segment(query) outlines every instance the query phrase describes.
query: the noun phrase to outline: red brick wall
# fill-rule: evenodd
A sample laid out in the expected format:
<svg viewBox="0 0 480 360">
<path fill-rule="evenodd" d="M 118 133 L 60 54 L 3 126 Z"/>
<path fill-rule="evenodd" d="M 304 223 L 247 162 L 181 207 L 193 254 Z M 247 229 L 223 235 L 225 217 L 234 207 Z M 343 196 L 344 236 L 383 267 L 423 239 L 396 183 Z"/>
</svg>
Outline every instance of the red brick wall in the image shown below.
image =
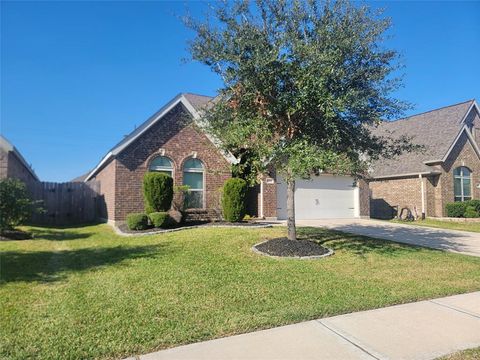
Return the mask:
<svg viewBox="0 0 480 360">
<path fill-rule="evenodd" d="M 99 209 L 101 218 L 111 220 L 115 219 L 115 188 L 116 164 L 117 160 L 113 159 L 96 175 L 95 179 L 100 181 L 100 188 Z"/>
<path fill-rule="evenodd" d="M 359 194 L 359 213 L 360 217 L 369 217 L 370 215 L 370 190 L 369 185 L 365 180 L 361 179 L 358 180 Z"/>
<path fill-rule="evenodd" d="M 139 138 L 131 144 L 117 156 L 115 164 L 115 175 L 114 214 L 109 213 L 109 220 L 112 215 L 115 221 L 123 221 L 128 213 L 144 211 L 144 204 L 142 192 L 142 183 L 143 177 L 148 168 L 150 162 L 163 150 L 165 156 L 171 159 L 174 165 L 174 185 L 181 185 L 183 180 L 183 163 L 196 152 L 197 158 L 203 162 L 205 169 L 204 185 L 205 189 L 205 209 L 215 209 L 218 205 L 218 191 L 223 185 L 224 181 L 231 177 L 231 166 L 215 146 L 196 125 L 191 122 L 190 118 L 182 106 L 178 105 L 168 114 L 154 125 Z"/>
</svg>

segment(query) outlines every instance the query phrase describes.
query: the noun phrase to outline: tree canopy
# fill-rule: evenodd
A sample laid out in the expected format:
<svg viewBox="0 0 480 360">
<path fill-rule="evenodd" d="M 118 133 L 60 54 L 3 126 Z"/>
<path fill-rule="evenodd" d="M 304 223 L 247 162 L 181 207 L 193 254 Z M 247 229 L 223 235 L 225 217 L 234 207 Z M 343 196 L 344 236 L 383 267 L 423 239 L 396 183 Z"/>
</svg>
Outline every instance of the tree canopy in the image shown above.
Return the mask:
<svg viewBox="0 0 480 360">
<path fill-rule="evenodd" d="M 359 175 L 365 173 L 369 160 L 396 155 L 413 147 L 407 138 L 376 137 L 371 130 L 380 120 L 398 117 L 409 106 L 392 95 L 401 85 L 401 79 L 396 75 L 399 68 L 397 52 L 383 46 L 385 31 L 390 27 L 390 21 L 365 6 L 356 6 L 346 1 L 294 0 L 259 0 L 253 3 L 246 1 L 223 2 L 214 4 L 208 21 L 200 21 L 188 16 L 184 21 L 197 34 L 189 46 L 192 58 L 208 66 L 223 79 L 224 84 L 213 104 L 205 113 L 204 120 L 210 131 L 222 140 L 224 146 L 235 154 L 247 154 L 255 159 L 247 162 L 261 171 L 270 165 L 292 185 L 292 197 L 295 178 L 309 178 L 314 171 Z"/>
</svg>

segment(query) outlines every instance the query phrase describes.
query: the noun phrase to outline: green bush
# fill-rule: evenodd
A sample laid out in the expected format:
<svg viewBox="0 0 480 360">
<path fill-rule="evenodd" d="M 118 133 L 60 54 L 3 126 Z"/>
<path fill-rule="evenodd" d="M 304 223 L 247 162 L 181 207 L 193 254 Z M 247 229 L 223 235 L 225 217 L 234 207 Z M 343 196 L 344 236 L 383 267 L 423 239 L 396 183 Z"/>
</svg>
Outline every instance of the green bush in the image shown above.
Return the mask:
<svg viewBox="0 0 480 360">
<path fill-rule="evenodd" d="M 127 215 L 127 217 L 126 221 L 127 225 L 130 230 L 144 230 L 148 228 L 149 226 L 149 219 L 146 213 L 132 213 Z"/>
<path fill-rule="evenodd" d="M 0 180 L 0 232 L 7 230 L 12 230 L 14 227 L 24 223 L 29 219 L 33 211 L 38 210 L 35 202 L 31 200 L 27 191 L 25 184 L 18 179 L 6 179 Z"/>
<path fill-rule="evenodd" d="M 148 215 L 150 219 L 151 222 L 155 228 L 165 228 L 169 226 L 171 222 L 170 223 L 170 218 L 168 213 L 166 212 L 153 212 Z"/>
<path fill-rule="evenodd" d="M 144 175 L 143 184 L 143 190 L 146 213 L 157 212 L 164 212 L 170 209 L 173 197 L 173 179 L 169 176 L 165 174 L 156 172 L 149 172 Z"/>
<path fill-rule="evenodd" d="M 464 213 L 464 217 L 467 218 L 477 218 L 480 216 L 478 212 L 473 205 L 468 205 Z"/>
<path fill-rule="evenodd" d="M 451 203 L 447 203 L 446 206 L 446 213 L 447 217 L 463 217 L 466 209 L 466 202 L 455 202 Z"/>
<path fill-rule="evenodd" d="M 449 217 L 480 217 L 480 200 L 467 200 L 469 201 L 460 202 L 446 203 L 446 215 Z M 474 212 L 478 216 L 472 216 Z M 466 213 L 468 208 L 470 208 L 467 215 Z"/>
<path fill-rule="evenodd" d="M 238 178 L 233 178 L 227 180 L 224 184 L 223 190 L 222 203 L 223 214 L 226 221 L 233 222 L 237 222 L 243 220 L 246 213 L 246 204 L 247 184 L 245 180 Z"/>
<path fill-rule="evenodd" d="M 472 206 L 475 210 L 476 212 L 480 214 L 480 200 L 471 200 L 464 202 L 468 205 L 466 206 Z"/>
</svg>

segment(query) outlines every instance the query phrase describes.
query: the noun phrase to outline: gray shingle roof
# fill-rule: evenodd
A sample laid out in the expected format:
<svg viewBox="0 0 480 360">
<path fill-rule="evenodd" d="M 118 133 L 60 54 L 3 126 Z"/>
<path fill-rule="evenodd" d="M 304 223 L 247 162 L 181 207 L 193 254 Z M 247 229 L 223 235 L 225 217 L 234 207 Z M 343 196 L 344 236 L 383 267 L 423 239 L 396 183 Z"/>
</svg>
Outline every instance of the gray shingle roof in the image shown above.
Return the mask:
<svg viewBox="0 0 480 360">
<path fill-rule="evenodd" d="M 197 111 L 201 110 L 204 106 L 208 104 L 213 98 L 209 96 L 195 94 L 189 93 L 183 93 L 183 95 L 191 104 L 195 109 Z"/>
<path fill-rule="evenodd" d="M 372 132 L 377 135 L 389 136 L 396 138 L 405 135 L 412 137 L 412 143 L 425 146 L 423 150 L 403 154 L 393 159 L 382 159 L 372 163 L 370 175 L 376 177 L 415 173 L 432 171 L 431 167 L 424 164 L 425 161 L 438 160 L 442 159 L 450 147 L 463 126 L 462 121 L 467 113 L 468 109 L 472 106 L 475 100 L 470 100 L 465 102 L 430 111 L 395 121 L 385 122 L 382 123 Z"/>
</svg>

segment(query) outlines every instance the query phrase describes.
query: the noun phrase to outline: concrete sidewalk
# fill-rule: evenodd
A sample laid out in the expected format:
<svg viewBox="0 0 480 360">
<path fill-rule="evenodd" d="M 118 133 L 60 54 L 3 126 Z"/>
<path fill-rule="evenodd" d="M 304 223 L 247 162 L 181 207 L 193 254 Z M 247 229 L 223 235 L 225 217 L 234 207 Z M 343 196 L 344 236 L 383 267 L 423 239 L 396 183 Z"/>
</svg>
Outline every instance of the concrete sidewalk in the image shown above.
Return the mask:
<svg viewBox="0 0 480 360">
<path fill-rule="evenodd" d="M 132 358 L 144 360 L 175 359 L 207 359 L 211 360 L 240 359 L 432 359 L 460 350 L 480 346 L 480 292 L 466 294 L 366 311 L 316 320 L 183 346 Z"/>
</svg>

